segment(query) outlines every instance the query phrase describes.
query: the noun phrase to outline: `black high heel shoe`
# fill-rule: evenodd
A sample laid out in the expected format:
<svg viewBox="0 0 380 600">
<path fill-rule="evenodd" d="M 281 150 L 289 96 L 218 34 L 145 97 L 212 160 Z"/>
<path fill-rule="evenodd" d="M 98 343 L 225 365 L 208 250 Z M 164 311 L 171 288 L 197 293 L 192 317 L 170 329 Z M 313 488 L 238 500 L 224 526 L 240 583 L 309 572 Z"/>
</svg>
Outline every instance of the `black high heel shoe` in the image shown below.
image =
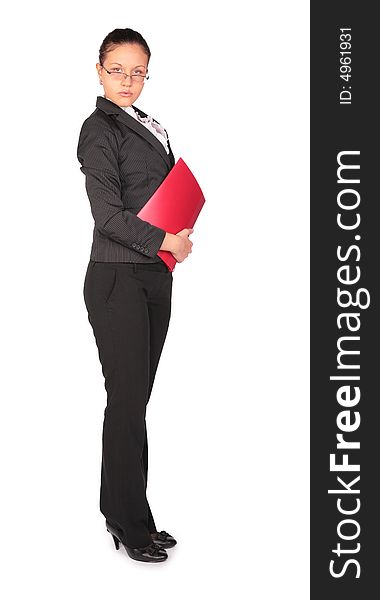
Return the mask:
<svg viewBox="0 0 380 600">
<path fill-rule="evenodd" d="M 167 532 L 163 530 L 159 532 L 157 532 L 151 533 L 151 536 L 154 542 L 162 548 L 170 548 L 177 544 L 177 540 Z"/>
<path fill-rule="evenodd" d="M 131 558 L 137 560 L 145 562 L 161 562 L 167 559 L 168 557 L 166 550 L 159 545 L 153 542 L 145 547 L 141 548 L 132 548 L 127 546 L 120 538 L 120 534 L 118 530 L 107 522 L 106 523 L 106 527 L 108 532 L 112 535 L 116 549 L 118 550 L 121 543 L 124 547 Z"/>
</svg>

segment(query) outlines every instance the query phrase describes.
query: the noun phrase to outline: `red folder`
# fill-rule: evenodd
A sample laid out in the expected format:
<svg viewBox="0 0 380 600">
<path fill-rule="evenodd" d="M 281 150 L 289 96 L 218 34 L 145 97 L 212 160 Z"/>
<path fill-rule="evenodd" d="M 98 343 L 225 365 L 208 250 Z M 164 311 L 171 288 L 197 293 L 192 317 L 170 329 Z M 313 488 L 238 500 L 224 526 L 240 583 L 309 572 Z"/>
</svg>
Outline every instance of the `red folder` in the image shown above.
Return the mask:
<svg viewBox="0 0 380 600">
<path fill-rule="evenodd" d="M 164 180 L 141 210 L 137 213 L 140 218 L 171 233 L 175 234 L 185 228 L 193 228 L 194 225 L 205 201 L 202 191 L 194 176 L 182 158 L 179 158 Z M 157 254 L 166 264 L 171 272 L 173 271 L 177 262 L 172 253 L 168 251 L 159 250 Z"/>
</svg>

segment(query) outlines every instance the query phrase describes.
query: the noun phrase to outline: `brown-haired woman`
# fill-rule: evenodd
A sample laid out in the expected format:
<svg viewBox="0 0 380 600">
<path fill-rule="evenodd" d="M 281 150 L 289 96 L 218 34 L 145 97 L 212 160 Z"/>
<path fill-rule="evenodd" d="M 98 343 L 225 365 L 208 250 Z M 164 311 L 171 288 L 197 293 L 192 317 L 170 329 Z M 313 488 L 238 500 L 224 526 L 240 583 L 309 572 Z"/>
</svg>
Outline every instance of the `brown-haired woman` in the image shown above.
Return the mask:
<svg viewBox="0 0 380 600">
<path fill-rule="evenodd" d="M 93 241 L 83 289 L 85 303 L 97 345 L 107 393 L 107 403 L 104 413 L 100 497 L 100 510 L 105 517 L 107 530 L 112 534 L 116 548 L 122 543 L 132 559 L 148 562 L 162 562 L 168 557 L 165 548 L 173 547 L 177 541 L 163 529 L 158 533 L 146 495 L 148 458 L 146 410 L 170 320 L 173 274 L 157 254 L 160 249 L 170 251 L 179 263 L 191 253 L 192 241 L 188 238 L 194 229 L 188 229 L 172 234 L 139 218 L 137 214 L 166 177 L 175 162 L 166 130 L 154 119 L 133 104 L 141 93 L 148 77 L 149 47 L 141 34 L 129 28 L 113 30 L 102 43 L 96 68 L 105 95 L 97 97 L 96 108 L 85 120 L 80 131 L 77 154 L 83 172 L 94 222 Z"/>
</svg>

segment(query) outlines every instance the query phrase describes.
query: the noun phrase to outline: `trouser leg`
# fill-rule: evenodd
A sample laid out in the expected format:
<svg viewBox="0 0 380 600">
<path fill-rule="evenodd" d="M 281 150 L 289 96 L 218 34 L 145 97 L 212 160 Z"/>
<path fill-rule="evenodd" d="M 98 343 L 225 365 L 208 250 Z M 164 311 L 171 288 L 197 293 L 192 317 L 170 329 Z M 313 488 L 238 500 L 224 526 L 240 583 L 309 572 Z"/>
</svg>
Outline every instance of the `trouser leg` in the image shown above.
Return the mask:
<svg viewBox="0 0 380 600">
<path fill-rule="evenodd" d="M 144 474 L 145 484 L 145 490 L 147 486 L 148 459 L 148 449 L 147 432 L 145 426 L 145 435 L 143 452 L 142 457 L 142 469 Z M 155 523 L 150 507 L 148 502 L 148 528 L 150 533 L 153 533 L 157 531 Z"/>
<path fill-rule="evenodd" d="M 148 401 L 151 395 L 157 369 L 159 362 L 166 337 L 171 313 L 171 305 L 170 298 L 165 293 L 148 302 L 148 307 L 150 326 L 150 367 L 149 378 Z M 145 427 L 145 438 L 142 458 L 143 464 L 143 470 L 146 484 L 147 484 L 148 464 L 148 449 L 147 432 Z M 158 531 L 151 511 L 149 507 L 148 520 L 148 526 L 151 533 Z"/>
<path fill-rule="evenodd" d="M 86 275 L 85 297 L 90 321 L 96 340 L 107 392 L 107 404 L 104 412 L 100 497 L 100 510 L 111 523 L 119 527 L 126 545 L 133 547 L 143 547 L 152 542 L 148 527 L 148 508 L 144 477 L 141 464 L 145 433 L 145 412 L 149 381 L 149 315 L 144 291 L 126 271 L 123 275 L 109 263 L 95 263 Z"/>
</svg>

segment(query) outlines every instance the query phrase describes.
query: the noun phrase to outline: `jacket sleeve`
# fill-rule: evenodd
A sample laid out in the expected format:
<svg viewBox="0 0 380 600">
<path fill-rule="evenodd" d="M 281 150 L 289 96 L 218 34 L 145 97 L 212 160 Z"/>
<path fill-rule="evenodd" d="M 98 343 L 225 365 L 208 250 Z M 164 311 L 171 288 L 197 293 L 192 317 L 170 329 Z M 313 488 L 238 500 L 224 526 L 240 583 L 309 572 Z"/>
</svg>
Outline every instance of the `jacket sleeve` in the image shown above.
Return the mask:
<svg viewBox="0 0 380 600">
<path fill-rule="evenodd" d="M 93 126 L 85 121 L 80 132 L 77 150 L 77 157 L 81 165 L 80 170 L 86 175 L 85 184 L 96 228 L 104 235 L 121 244 L 150 257 L 155 257 L 162 244 L 166 231 L 145 221 L 123 207 L 121 192 L 122 187 L 119 174 L 117 142 L 114 134 L 111 130 L 103 129 L 96 130 Z"/>
</svg>

